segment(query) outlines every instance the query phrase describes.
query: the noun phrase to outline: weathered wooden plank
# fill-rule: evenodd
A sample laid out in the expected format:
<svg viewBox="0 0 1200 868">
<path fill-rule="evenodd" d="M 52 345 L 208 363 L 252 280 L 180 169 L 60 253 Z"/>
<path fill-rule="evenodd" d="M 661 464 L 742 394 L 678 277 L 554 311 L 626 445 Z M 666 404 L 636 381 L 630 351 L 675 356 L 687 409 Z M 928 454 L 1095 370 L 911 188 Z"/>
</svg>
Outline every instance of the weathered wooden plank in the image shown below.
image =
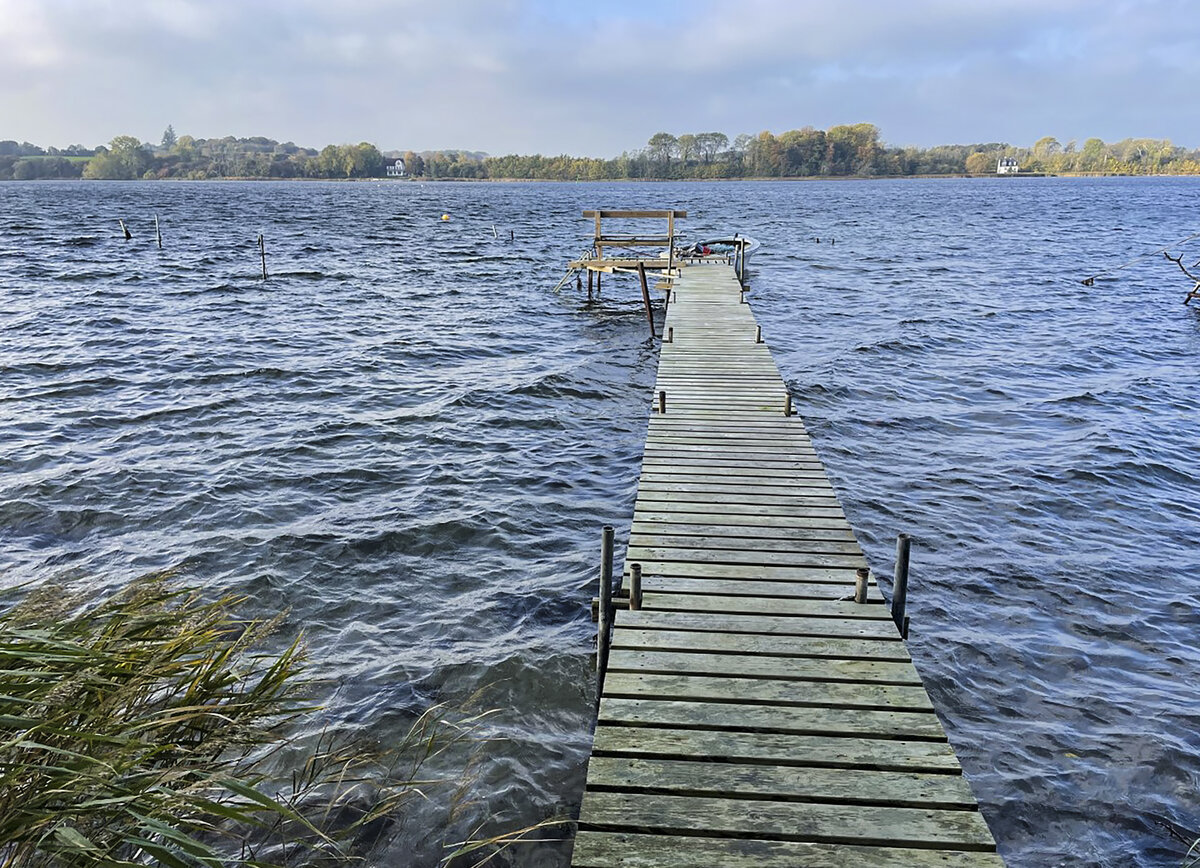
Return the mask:
<svg viewBox="0 0 1200 868">
<path fill-rule="evenodd" d="M 588 769 L 588 789 L 594 791 L 619 791 L 716 798 L 743 798 L 748 796 L 775 801 L 906 807 L 934 811 L 976 811 L 976 803 L 965 780 L 958 775 L 850 769 L 799 768 L 650 758 L 598 757 L 590 761 Z"/>
<path fill-rule="evenodd" d="M 576 868 L 1004 868 L 1003 862 L 995 853 L 854 845 L 772 841 L 758 839 L 660 835 L 629 832 L 600 832 L 583 830 L 576 835 L 572 864 Z"/>
<path fill-rule="evenodd" d="M 746 550 L 691 547 L 644 547 L 630 545 L 626 557 L 627 561 L 661 562 L 677 561 L 698 564 L 734 564 L 758 566 L 817 566 L 859 568 L 868 567 L 864 557 L 861 553 L 814 552 L 810 551 Z"/>
<path fill-rule="evenodd" d="M 890 612 L 880 603 L 857 604 L 852 601 L 709 596 L 694 594 L 675 594 L 667 592 L 647 591 L 644 595 L 644 608 L 668 611 L 760 614 L 778 616 L 793 615 L 811 617 L 827 617 L 851 619 L 891 620 Z"/>
<path fill-rule="evenodd" d="M 789 515 L 782 515 L 773 509 L 769 515 L 753 512 L 729 511 L 716 514 L 706 512 L 698 505 L 689 504 L 689 509 L 662 511 L 645 508 L 635 512 L 634 523 L 660 524 L 669 526 L 691 524 L 708 524 L 725 528 L 736 528 L 740 534 L 744 528 L 761 528 L 765 533 L 776 530 L 788 531 L 815 528 L 850 530 L 850 526 L 840 508 L 809 508 L 802 510 L 788 510 Z"/>
<path fill-rule="evenodd" d="M 663 729 L 655 727 L 631 727 L 600 724 L 595 731 L 593 754 L 606 756 L 651 757 L 687 760 L 691 759 L 799 767 L 847 768 L 955 774 L 960 771 L 952 749 L 946 742 L 886 738 L 745 732 L 720 729 L 709 730 Z M 730 718 L 735 718 L 738 706 L 725 706 Z"/>
<path fill-rule="evenodd" d="M 995 848 L 984 820 L 976 812 L 927 810 L 873 806 L 807 804 L 589 791 L 585 793 L 580 815 L 580 827 L 595 828 L 634 828 L 679 833 L 729 834 L 777 840 L 883 846 L 936 847 L 990 852 Z"/>
<path fill-rule="evenodd" d="M 631 537 L 656 535 L 662 538 L 716 538 L 745 540 L 748 544 L 754 542 L 787 542 L 793 540 L 813 541 L 818 540 L 837 541 L 857 544 L 855 536 L 848 523 L 833 527 L 814 526 L 800 519 L 789 525 L 732 524 L 675 522 L 636 520 L 631 524 Z"/>
<path fill-rule="evenodd" d="M 737 704 L 778 705 L 853 708 L 857 707 L 911 711 L 929 711 L 933 705 L 920 685 L 895 685 L 875 682 L 847 683 L 827 681 L 795 681 L 736 677 L 617 671 L 607 671 L 604 684 L 605 696 L 655 698 L 688 701 L 706 701 L 727 704 L 731 720 L 735 720 Z"/>
<path fill-rule="evenodd" d="M 671 525 L 658 532 L 637 532 L 630 535 L 630 546 L 651 548 L 710 549 L 727 551 L 736 550 L 755 552 L 780 552 L 785 553 L 814 552 L 846 554 L 861 556 L 861 550 L 855 541 L 822 537 L 810 538 L 806 535 L 798 533 L 782 538 L 744 537 L 730 534 L 714 533 L 706 535 L 684 535 L 671 532 Z"/>
<path fill-rule="evenodd" d="M 719 496 L 751 495 L 756 498 L 764 495 L 772 497 L 817 497 L 836 498 L 833 487 L 825 480 L 790 481 L 779 480 L 772 484 L 747 484 L 734 480 L 723 480 L 707 479 L 695 482 L 683 481 L 651 481 L 643 479 L 638 490 L 648 495 L 653 493 L 674 494 L 688 494 L 692 493 Z"/>
<path fill-rule="evenodd" d="M 628 672 L 717 677 L 755 678 L 790 681 L 808 681 L 921 686 L 922 682 L 911 663 L 857 659 L 780 657 L 726 653 L 701 653 L 686 651 L 614 648 L 609 655 L 609 672 Z"/>
<path fill-rule="evenodd" d="M 777 657 L 830 658 L 908 662 L 910 658 L 904 643 L 896 636 L 894 642 L 852 638 L 797 637 L 782 635 L 753 635 L 716 632 L 699 632 L 630 627 L 621 625 L 614 628 L 611 648 L 616 649 L 653 649 L 686 652 L 714 652 L 753 655 L 759 654 Z"/>
<path fill-rule="evenodd" d="M 714 578 L 708 577 L 697 578 L 643 573 L 642 588 L 646 591 L 679 594 L 697 594 L 717 596 L 770 597 L 808 599 L 828 599 L 837 600 L 848 599 L 853 593 L 853 588 L 842 582 L 802 582 L 771 580 Z M 879 599 L 878 589 L 873 586 L 868 586 L 869 598 Z"/>
<path fill-rule="evenodd" d="M 778 617 L 772 614 L 679 611 L 621 611 L 618 625 L 638 628 L 716 633 L 812 637 L 835 638 L 861 638 L 884 641 L 893 641 L 899 638 L 897 629 L 889 617 L 871 620 L 823 617 L 808 617 L 796 616 Z"/>
<path fill-rule="evenodd" d="M 794 707 L 761 705 L 740 705 L 735 716 L 721 703 L 635 698 L 605 697 L 601 703 L 598 722 L 603 725 L 632 727 L 653 727 L 670 730 L 711 730 L 842 737 L 855 736 L 888 740 L 945 741 L 945 734 L 935 713 L 854 708 L 849 709 L 809 707 L 798 713 Z"/>
<path fill-rule="evenodd" d="M 736 521 L 740 517 L 757 518 L 761 524 L 775 519 L 815 518 L 832 520 L 838 523 L 846 522 L 844 514 L 836 502 L 817 505 L 805 505 L 751 504 L 731 503 L 716 505 L 698 501 L 677 502 L 669 500 L 639 498 L 635 503 L 635 517 L 640 520 L 655 520 L 647 516 L 654 514 L 684 514 L 694 516 L 708 516 L 710 521 L 718 519 L 723 523 Z M 757 522 L 748 521 L 751 525 Z"/>
<path fill-rule="evenodd" d="M 850 567 L 833 567 L 797 565 L 791 566 L 774 566 L 727 564 L 710 564 L 676 561 L 632 561 L 627 559 L 626 563 L 638 562 L 643 564 L 644 574 L 670 576 L 723 579 L 740 579 L 775 581 L 794 581 L 839 584 L 852 588 L 855 581 L 855 569 Z"/>
</svg>

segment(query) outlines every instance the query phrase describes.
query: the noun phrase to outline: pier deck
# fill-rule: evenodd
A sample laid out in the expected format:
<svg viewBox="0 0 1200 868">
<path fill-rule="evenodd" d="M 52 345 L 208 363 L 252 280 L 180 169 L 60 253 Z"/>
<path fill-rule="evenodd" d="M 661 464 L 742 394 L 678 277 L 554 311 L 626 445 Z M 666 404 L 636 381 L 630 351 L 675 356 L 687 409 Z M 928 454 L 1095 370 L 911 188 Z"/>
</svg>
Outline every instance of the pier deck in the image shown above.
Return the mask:
<svg viewBox="0 0 1200 868">
<path fill-rule="evenodd" d="M 655 393 L 666 391 L 665 413 L 651 414 L 626 564 L 643 566 L 643 608 L 617 611 L 572 863 L 576 868 L 843 868 L 847 866 L 993 868 L 1003 864 L 919 677 L 878 591 L 872 584 L 867 604 L 853 602 L 855 571 L 866 562 L 798 416 L 785 416 L 785 387 L 729 266 L 683 268 L 665 324 L 674 339 L 663 343 Z"/>
</svg>

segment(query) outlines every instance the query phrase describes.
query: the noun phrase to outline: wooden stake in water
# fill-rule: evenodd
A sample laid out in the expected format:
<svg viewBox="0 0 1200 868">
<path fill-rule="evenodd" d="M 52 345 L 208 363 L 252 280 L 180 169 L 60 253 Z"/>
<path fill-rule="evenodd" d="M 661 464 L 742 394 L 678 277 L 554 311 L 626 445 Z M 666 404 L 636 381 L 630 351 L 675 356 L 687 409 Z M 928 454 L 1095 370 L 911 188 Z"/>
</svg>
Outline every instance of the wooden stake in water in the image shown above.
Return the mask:
<svg viewBox="0 0 1200 868">
<path fill-rule="evenodd" d="M 258 240 L 260 250 L 262 273 L 262 279 L 267 280 L 268 275 L 265 257 L 265 247 L 264 236 L 260 233 Z"/>
<path fill-rule="evenodd" d="M 498 233 L 495 225 L 493 224 L 492 229 L 493 227 L 493 234 L 495 239 L 498 239 Z"/>
<path fill-rule="evenodd" d="M 908 620 L 905 614 L 908 586 L 911 540 L 908 534 L 899 534 L 897 538 L 897 544 L 893 583 L 891 613 L 894 621 L 903 638 L 907 639 L 908 631 Z"/>
<path fill-rule="evenodd" d="M 161 231 L 160 226 L 159 218 L 157 214 L 155 214 L 155 225 L 156 233 L 157 245 L 160 250 L 163 248 Z"/>
<path fill-rule="evenodd" d="M 123 219 L 119 218 L 119 224 L 124 236 L 125 240 L 130 240 L 132 237 L 131 233 L 124 223 Z"/>
<path fill-rule="evenodd" d="M 604 525 L 602 533 L 602 542 L 598 621 L 597 658 L 598 685 L 602 683 L 608 657 L 609 639 L 613 613 L 612 592 L 614 529 L 611 525 Z M 599 700 L 599 685 L 596 699 Z"/>
<path fill-rule="evenodd" d="M 651 337 L 656 337 L 653 314 L 644 264 L 640 260 L 637 265 L 645 311 L 648 319 Z"/>
</svg>

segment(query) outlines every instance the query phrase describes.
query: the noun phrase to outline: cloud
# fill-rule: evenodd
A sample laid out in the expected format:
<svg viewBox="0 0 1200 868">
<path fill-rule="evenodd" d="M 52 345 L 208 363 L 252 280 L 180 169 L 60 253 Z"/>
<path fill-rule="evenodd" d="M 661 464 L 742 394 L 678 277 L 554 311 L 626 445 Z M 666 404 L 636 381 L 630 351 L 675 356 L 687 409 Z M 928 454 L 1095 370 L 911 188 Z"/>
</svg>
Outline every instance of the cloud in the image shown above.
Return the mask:
<svg viewBox="0 0 1200 868">
<path fill-rule="evenodd" d="M 599 8 L 560 0 L 469 0 L 443 3 L 360 0 L 243 3 L 232 0 L 0 0 L 0 77 L 17 84 L 0 91 L 0 136 L 50 144 L 96 143 L 125 132 L 155 140 L 167 123 L 196 136 L 263 135 L 310 145 L 369 139 L 384 148 L 459 147 L 484 150 L 611 155 L 641 146 L 654 131 L 720 130 L 729 134 L 870 121 L 893 143 L 926 145 L 954 141 L 1006 140 L 1026 144 L 1045 134 L 1068 138 L 1152 135 L 1200 146 L 1200 123 L 1189 110 L 1191 83 L 1200 78 L 1200 29 L 1184 0 L 1103 3 L 1090 0 L 1018 0 L 964 3 L 954 0 L 799 2 L 744 0 L 739 5 L 618 0 Z"/>
</svg>

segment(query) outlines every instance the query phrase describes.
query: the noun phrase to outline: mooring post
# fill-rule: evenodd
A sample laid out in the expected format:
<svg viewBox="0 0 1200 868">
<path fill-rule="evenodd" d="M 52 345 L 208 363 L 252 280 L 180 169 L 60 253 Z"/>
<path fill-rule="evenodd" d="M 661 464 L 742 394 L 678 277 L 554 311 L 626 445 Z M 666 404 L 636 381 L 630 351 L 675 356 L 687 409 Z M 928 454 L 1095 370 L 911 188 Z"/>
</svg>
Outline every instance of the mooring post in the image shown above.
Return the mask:
<svg viewBox="0 0 1200 868">
<path fill-rule="evenodd" d="M 644 263 L 639 260 L 637 265 L 644 305 L 649 324 L 651 337 L 656 337 L 653 314 Z"/>
<path fill-rule="evenodd" d="M 908 630 L 908 619 L 905 614 L 908 587 L 909 567 L 911 540 L 908 534 L 901 533 L 897 537 L 897 543 L 892 595 L 891 612 L 894 621 L 903 638 L 907 640 Z"/>
<path fill-rule="evenodd" d="M 793 414 L 792 397 L 789 391 L 785 395 L 785 407 L 784 412 L 785 416 L 789 417 Z"/>
<path fill-rule="evenodd" d="M 639 562 L 631 565 L 629 597 L 629 608 L 632 610 L 640 610 L 642 607 L 642 566 Z"/>
<path fill-rule="evenodd" d="M 123 219 L 119 217 L 118 221 L 121 229 L 124 236 L 125 240 L 130 240 L 132 237 L 131 233 L 124 223 Z"/>
<path fill-rule="evenodd" d="M 739 282 L 744 284 L 745 268 L 745 240 L 739 238 L 738 275 Z"/>
<path fill-rule="evenodd" d="M 666 390 L 660 390 L 658 394 L 658 407 L 660 415 L 665 415 L 666 409 Z"/>
<path fill-rule="evenodd" d="M 755 343 L 762 343 L 762 332 L 761 325 L 757 325 L 756 330 Z"/>
<path fill-rule="evenodd" d="M 673 326 L 667 326 L 667 333 L 666 342 L 670 343 L 673 342 Z"/>
<path fill-rule="evenodd" d="M 868 594 L 869 568 L 858 568 L 856 571 L 854 599 L 856 603 L 866 603 Z"/>
<path fill-rule="evenodd" d="M 597 648 L 597 672 L 599 673 L 597 702 L 599 698 L 599 687 L 606 669 L 609 649 L 609 637 L 613 615 L 612 596 L 613 557 L 614 543 L 614 528 L 610 525 L 604 525 L 602 532 L 601 568 L 600 577 Z"/>
<path fill-rule="evenodd" d="M 265 257 L 265 247 L 264 236 L 260 233 L 258 240 L 260 251 L 262 271 L 262 279 L 266 280 L 268 276 Z"/>
<path fill-rule="evenodd" d="M 163 248 L 159 218 L 157 214 L 154 215 L 157 245 L 160 250 Z"/>
</svg>

